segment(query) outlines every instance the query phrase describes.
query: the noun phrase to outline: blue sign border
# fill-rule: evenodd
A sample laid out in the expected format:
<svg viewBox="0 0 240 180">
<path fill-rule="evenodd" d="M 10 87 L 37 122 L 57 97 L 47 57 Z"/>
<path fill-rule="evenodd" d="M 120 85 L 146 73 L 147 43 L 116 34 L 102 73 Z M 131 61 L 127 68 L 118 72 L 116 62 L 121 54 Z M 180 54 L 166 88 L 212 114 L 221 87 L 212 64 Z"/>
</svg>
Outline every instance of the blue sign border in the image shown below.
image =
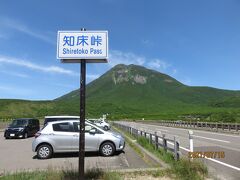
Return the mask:
<svg viewBox="0 0 240 180">
<path fill-rule="evenodd" d="M 92 60 L 101 59 L 108 59 L 108 31 L 58 31 L 57 38 L 57 59 L 78 59 L 75 57 L 59 57 L 59 38 L 61 33 L 105 33 L 106 35 L 107 40 L 106 47 L 106 54 L 107 56 L 105 57 L 101 57 L 103 56 L 99 57 L 96 56 L 92 57 L 81 57 L 81 59 L 87 59 L 89 60 L 94 59 Z"/>
</svg>

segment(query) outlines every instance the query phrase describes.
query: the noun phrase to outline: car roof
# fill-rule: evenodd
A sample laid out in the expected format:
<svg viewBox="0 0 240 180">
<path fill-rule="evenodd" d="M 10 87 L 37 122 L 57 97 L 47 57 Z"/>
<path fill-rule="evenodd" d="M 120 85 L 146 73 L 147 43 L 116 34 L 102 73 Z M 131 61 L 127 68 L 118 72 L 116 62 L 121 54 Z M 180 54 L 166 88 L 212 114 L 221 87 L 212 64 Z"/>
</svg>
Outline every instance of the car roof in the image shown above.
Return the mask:
<svg viewBox="0 0 240 180">
<path fill-rule="evenodd" d="M 38 120 L 34 118 L 15 118 L 17 119 L 12 119 L 15 120 Z"/>
<path fill-rule="evenodd" d="M 80 116 L 45 116 L 45 118 L 80 118 Z"/>
<path fill-rule="evenodd" d="M 93 121 L 100 121 L 102 119 L 88 119 L 86 120 Z"/>
<path fill-rule="evenodd" d="M 48 122 L 48 124 L 54 124 L 58 123 L 71 122 L 79 122 L 79 120 L 74 119 L 70 120 L 72 119 L 68 120 L 64 120 L 54 121 Z M 92 124 L 92 123 L 86 120 L 84 121 L 90 124 Z"/>
</svg>

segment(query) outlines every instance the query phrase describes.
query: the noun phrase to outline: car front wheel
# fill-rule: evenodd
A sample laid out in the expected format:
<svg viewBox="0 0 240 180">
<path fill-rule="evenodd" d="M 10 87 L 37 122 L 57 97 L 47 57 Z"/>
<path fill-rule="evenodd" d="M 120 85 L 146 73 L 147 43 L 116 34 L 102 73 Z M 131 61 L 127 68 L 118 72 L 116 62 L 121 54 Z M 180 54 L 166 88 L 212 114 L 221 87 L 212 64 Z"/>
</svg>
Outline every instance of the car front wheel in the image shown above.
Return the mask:
<svg viewBox="0 0 240 180">
<path fill-rule="evenodd" d="M 110 142 L 106 142 L 102 144 L 100 148 L 100 151 L 101 155 L 106 156 L 112 156 L 114 154 L 115 150 L 115 149 L 114 145 Z"/>
<path fill-rule="evenodd" d="M 37 150 L 37 157 L 40 159 L 47 159 L 52 157 L 53 151 L 51 147 L 52 146 L 46 145 L 48 144 L 44 144 L 40 146 L 39 146 Z"/>
</svg>

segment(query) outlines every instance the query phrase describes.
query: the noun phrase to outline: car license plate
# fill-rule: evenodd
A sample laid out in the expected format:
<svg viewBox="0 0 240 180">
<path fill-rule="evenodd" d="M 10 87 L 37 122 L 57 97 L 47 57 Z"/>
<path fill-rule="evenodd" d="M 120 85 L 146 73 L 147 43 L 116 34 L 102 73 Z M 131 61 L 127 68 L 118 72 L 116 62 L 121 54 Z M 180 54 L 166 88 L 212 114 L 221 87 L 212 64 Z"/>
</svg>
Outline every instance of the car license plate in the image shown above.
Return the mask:
<svg viewBox="0 0 240 180">
<path fill-rule="evenodd" d="M 11 137 L 15 136 L 15 134 L 10 134 Z"/>
</svg>

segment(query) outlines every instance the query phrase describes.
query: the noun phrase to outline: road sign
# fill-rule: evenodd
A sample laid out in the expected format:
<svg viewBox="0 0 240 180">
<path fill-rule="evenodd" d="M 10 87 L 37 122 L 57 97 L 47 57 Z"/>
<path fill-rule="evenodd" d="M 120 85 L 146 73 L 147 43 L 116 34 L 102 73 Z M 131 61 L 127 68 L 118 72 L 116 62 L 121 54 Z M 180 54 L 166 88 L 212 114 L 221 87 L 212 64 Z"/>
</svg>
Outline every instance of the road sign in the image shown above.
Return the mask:
<svg viewBox="0 0 240 180">
<path fill-rule="evenodd" d="M 105 62 L 108 57 L 108 31 L 58 31 L 57 48 L 57 59 L 61 59 L 65 62 L 73 62 L 82 60 L 83 59 L 88 61 L 86 62 Z"/>
<path fill-rule="evenodd" d="M 81 67 L 80 90 L 80 117 L 79 140 L 79 180 L 84 180 L 84 170 L 85 164 L 84 160 L 85 156 L 85 108 L 86 74 L 86 63 L 92 63 L 107 62 L 108 54 L 108 31 L 88 31 L 84 28 L 82 28 L 81 31 L 58 31 L 57 50 L 57 59 L 61 59 L 65 63 L 81 63 Z"/>
</svg>

